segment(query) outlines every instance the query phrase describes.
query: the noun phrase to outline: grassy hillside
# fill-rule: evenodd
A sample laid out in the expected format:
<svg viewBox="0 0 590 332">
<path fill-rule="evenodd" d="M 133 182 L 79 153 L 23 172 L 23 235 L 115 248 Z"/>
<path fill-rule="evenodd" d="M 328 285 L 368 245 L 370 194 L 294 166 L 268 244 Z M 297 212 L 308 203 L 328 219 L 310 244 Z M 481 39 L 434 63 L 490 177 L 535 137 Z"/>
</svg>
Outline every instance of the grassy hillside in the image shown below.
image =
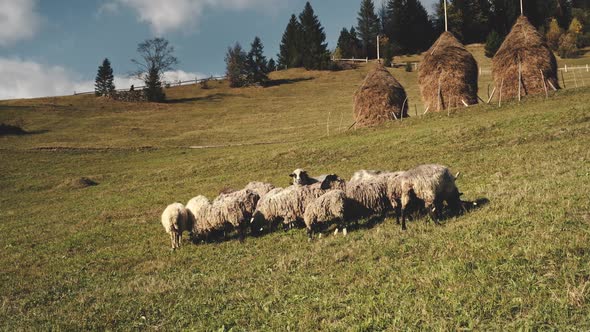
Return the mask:
<svg viewBox="0 0 590 332">
<path fill-rule="evenodd" d="M 501 108 L 489 105 L 407 119 L 374 129 L 346 130 L 351 123 L 351 95 L 364 77 L 366 66 L 355 70 L 331 73 L 294 70 L 274 73 L 275 87 L 230 90 L 223 82 L 206 91 L 191 85 L 167 90 L 171 103 L 163 105 L 139 105 L 111 102 L 88 96 L 0 102 L 0 122 L 21 124 L 30 135 L 0 137 L 0 249 L 0 329 L 97 329 L 292 330 L 507 329 L 590 329 L 590 196 L 590 88 L 560 91 L 548 100 L 527 97 L 523 103 L 507 103 Z M 463 174 L 457 183 L 468 200 L 487 199 L 490 203 L 436 227 L 423 219 L 410 223 L 408 232 L 402 232 L 393 220 L 351 231 L 347 237 L 328 235 L 309 244 L 303 230 L 282 231 L 258 238 L 213 244 L 185 245 L 178 252 L 169 252 L 169 239 L 160 225 L 159 215 L 168 202 L 185 202 L 198 193 L 213 197 L 224 187 L 239 188 L 250 180 L 262 180 L 285 186 L 291 170 L 303 166 L 315 174 L 331 171 L 348 178 L 357 168 L 405 169 L 421 163 L 442 163 Z M 411 105 L 419 104 L 414 73 L 393 70 L 407 88 Z M 83 188 L 74 182 L 81 177 L 89 177 L 99 185 Z M 189 149 L 205 145 L 235 145 L 215 148 Z"/>
</svg>

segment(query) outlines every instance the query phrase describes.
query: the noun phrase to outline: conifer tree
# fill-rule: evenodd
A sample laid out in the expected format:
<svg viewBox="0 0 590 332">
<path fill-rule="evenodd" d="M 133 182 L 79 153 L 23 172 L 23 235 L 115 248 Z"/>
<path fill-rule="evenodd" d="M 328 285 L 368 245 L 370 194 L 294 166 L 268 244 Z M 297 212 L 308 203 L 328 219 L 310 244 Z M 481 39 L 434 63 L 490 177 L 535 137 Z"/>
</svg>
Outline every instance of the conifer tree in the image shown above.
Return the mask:
<svg viewBox="0 0 590 332">
<path fill-rule="evenodd" d="M 319 20 L 309 2 L 306 2 L 305 8 L 299 16 L 301 26 L 302 36 L 301 40 L 304 41 L 299 49 L 302 59 L 303 66 L 307 69 L 327 69 L 330 64 L 330 54 L 327 48 L 327 43 L 325 43 L 326 36 L 323 28 Z"/>
<path fill-rule="evenodd" d="M 114 80 L 113 70 L 109 61 L 108 58 L 105 58 L 101 66 L 99 66 L 97 74 L 95 81 L 95 92 L 96 96 L 107 96 L 113 93 L 115 89 Z"/>
<path fill-rule="evenodd" d="M 135 75 L 144 81 L 147 89 L 146 94 L 148 101 L 156 102 L 160 102 L 164 101 L 165 95 L 162 89 L 161 79 L 164 72 L 174 69 L 174 66 L 178 64 L 178 59 L 173 55 L 174 51 L 174 47 L 169 44 L 168 40 L 161 38 L 153 38 L 145 41 L 139 44 L 137 50 L 140 55 L 141 60 L 132 59 L 132 62 L 136 64 L 138 68 Z"/>
<path fill-rule="evenodd" d="M 294 14 L 292 15 L 283 35 L 280 46 L 280 51 L 278 58 L 279 67 L 283 69 L 288 68 L 299 67 L 302 65 L 301 56 L 301 34 L 302 36 L 301 25 Z"/>
<path fill-rule="evenodd" d="M 251 45 L 251 49 L 248 54 L 247 57 L 248 82 L 251 84 L 264 84 L 268 79 L 267 72 L 268 74 L 268 64 L 266 58 L 263 54 L 263 45 L 259 37 L 255 37 L 255 38 Z"/>
<path fill-rule="evenodd" d="M 226 75 L 230 85 L 230 87 L 242 87 L 248 84 L 248 69 L 247 62 L 248 58 L 247 55 L 238 42 L 233 47 L 229 47 L 225 57 L 226 67 Z"/>
<path fill-rule="evenodd" d="M 380 30 L 380 21 L 375 12 L 374 4 L 372 0 L 362 0 L 360 10 L 358 13 L 357 24 L 357 29 L 362 45 L 362 56 L 372 58 L 376 58 L 376 40 Z"/>
<path fill-rule="evenodd" d="M 268 62 L 267 71 L 268 73 L 273 72 L 277 70 L 277 68 L 275 60 L 272 57 Z"/>
<path fill-rule="evenodd" d="M 492 30 L 489 34 L 486 40 L 485 49 L 485 56 L 491 58 L 494 56 L 501 45 L 503 41 L 503 38 L 494 30 Z"/>
</svg>

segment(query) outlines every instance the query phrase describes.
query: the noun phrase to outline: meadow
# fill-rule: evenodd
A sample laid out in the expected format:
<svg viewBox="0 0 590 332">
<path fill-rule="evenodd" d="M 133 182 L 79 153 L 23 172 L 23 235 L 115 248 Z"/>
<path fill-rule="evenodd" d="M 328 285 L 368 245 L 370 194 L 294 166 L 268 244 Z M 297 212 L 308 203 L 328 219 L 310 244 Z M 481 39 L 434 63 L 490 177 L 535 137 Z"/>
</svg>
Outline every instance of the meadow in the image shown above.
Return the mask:
<svg viewBox="0 0 590 332">
<path fill-rule="evenodd" d="M 361 65 L 358 69 L 335 72 L 316 72 L 297 69 L 273 73 L 271 87 L 230 89 L 226 82 L 210 83 L 209 90 L 194 85 L 167 89 L 167 104 L 127 104 L 86 95 L 0 102 L 0 122 L 20 125 L 30 134 L 17 136 L 0 136 L 0 330 L 152 329 L 157 330 L 351 330 L 355 331 L 435 329 L 456 330 L 590 330 L 590 87 L 570 88 L 543 96 L 525 98 L 521 103 L 485 104 L 440 114 L 422 114 L 415 73 L 399 68 L 391 70 L 408 91 L 411 117 L 371 129 L 352 129 L 352 95 L 371 65 Z M 201 194 L 214 198 L 222 188 L 240 188 L 252 179 L 287 186 L 291 170 L 302 166 L 314 174 L 333 172 L 347 178 L 357 169 L 406 169 L 422 163 L 442 163 L 462 173 L 457 182 L 466 199 L 488 201 L 467 214 L 446 220 L 440 227 L 423 218 L 409 223 L 406 233 L 391 218 L 372 226 L 363 223 L 346 237 L 329 234 L 309 243 L 303 230 L 280 231 L 262 237 L 194 245 L 185 241 L 182 248 L 173 253 L 159 220 L 165 205 Z M 485 97 L 490 79 L 481 75 L 480 96 Z M 99 184 L 86 187 L 76 181 L 84 176 Z M 480 47 L 474 47 L 481 66 L 486 67 Z"/>
</svg>

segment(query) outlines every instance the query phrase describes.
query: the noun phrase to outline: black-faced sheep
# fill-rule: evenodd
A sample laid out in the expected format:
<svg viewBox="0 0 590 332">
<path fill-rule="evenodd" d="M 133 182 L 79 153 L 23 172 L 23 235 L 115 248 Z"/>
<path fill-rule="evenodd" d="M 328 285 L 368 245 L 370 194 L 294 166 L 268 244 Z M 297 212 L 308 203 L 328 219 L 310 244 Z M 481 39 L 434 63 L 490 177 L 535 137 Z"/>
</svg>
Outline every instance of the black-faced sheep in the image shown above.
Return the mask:
<svg viewBox="0 0 590 332">
<path fill-rule="evenodd" d="M 173 203 L 166 207 L 166 208 L 162 214 L 161 219 L 162 224 L 166 232 L 170 235 L 171 241 L 171 246 L 173 251 L 181 246 L 182 235 L 183 231 L 187 231 L 192 232 L 192 225 L 191 220 L 188 215 L 186 208 L 180 203 Z"/>
</svg>

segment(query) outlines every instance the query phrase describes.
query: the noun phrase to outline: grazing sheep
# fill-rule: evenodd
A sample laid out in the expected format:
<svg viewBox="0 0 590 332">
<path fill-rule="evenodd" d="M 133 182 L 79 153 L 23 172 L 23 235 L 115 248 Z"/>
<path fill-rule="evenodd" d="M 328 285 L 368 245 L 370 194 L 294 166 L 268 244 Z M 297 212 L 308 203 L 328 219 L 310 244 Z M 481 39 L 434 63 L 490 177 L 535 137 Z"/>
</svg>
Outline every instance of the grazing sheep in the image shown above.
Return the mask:
<svg viewBox="0 0 590 332">
<path fill-rule="evenodd" d="M 418 204 L 423 204 L 430 214 L 432 219 L 437 223 L 443 206 L 443 202 L 446 202 L 450 209 L 457 212 L 461 211 L 462 204 L 460 198 L 460 194 L 455 182 L 455 178 L 446 166 L 430 164 L 428 165 L 421 165 L 407 171 L 403 174 L 399 176 L 397 185 L 401 185 L 401 205 L 402 229 L 406 229 L 405 217 L 410 210 Z"/>
<path fill-rule="evenodd" d="M 306 208 L 304 214 L 304 220 L 307 230 L 309 240 L 313 240 L 313 234 L 316 233 L 321 225 L 325 225 L 329 223 L 336 222 L 340 227 L 344 227 L 343 223 L 346 221 L 346 208 L 348 202 L 345 191 L 338 189 L 328 191 L 311 202 Z M 346 227 L 342 230 L 346 236 Z"/>
<path fill-rule="evenodd" d="M 376 177 L 363 180 L 350 181 L 346 185 L 346 196 L 350 201 L 350 205 L 351 205 L 348 217 L 352 219 L 355 219 L 371 217 L 377 215 L 383 216 L 387 211 L 391 209 L 391 206 L 387 196 L 387 184 L 384 177 Z"/>
<path fill-rule="evenodd" d="M 180 203 L 175 203 L 168 205 L 162 214 L 161 219 L 162 224 L 166 232 L 170 234 L 172 250 L 181 247 L 182 233 L 186 230 L 190 232 L 192 231 L 191 222 L 190 222 L 186 208 Z"/>
<path fill-rule="evenodd" d="M 269 192 L 275 188 L 275 186 L 269 183 L 255 181 L 248 183 L 244 189 L 253 191 L 254 193 L 258 194 L 260 198 L 262 198 Z"/>
<path fill-rule="evenodd" d="M 285 226 L 291 226 L 297 221 L 303 220 L 305 209 L 309 203 L 329 190 L 336 189 L 343 189 L 344 185 L 344 181 L 336 175 L 327 175 L 322 182 L 304 186 L 293 185 L 283 189 L 278 188 L 272 189 L 260 202 L 252 219 L 252 228 L 258 230 L 262 228 L 266 223 L 272 231 L 274 224 L 278 221 L 282 221 Z"/>
<path fill-rule="evenodd" d="M 359 170 L 354 173 L 350 180 L 351 182 L 356 181 L 363 180 L 371 178 L 374 178 L 380 175 L 386 173 L 390 173 L 386 171 L 376 170 Z"/>
<path fill-rule="evenodd" d="M 236 228 L 241 242 L 244 238 L 247 224 L 250 219 L 259 199 L 259 195 L 250 190 L 244 190 L 219 195 L 211 204 L 207 199 L 202 196 L 198 196 L 189 201 L 189 205 L 194 218 L 194 233 L 199 236 L 207 239 L 214 233 L 222 231 L 226 232 Z"/>
</svg>

